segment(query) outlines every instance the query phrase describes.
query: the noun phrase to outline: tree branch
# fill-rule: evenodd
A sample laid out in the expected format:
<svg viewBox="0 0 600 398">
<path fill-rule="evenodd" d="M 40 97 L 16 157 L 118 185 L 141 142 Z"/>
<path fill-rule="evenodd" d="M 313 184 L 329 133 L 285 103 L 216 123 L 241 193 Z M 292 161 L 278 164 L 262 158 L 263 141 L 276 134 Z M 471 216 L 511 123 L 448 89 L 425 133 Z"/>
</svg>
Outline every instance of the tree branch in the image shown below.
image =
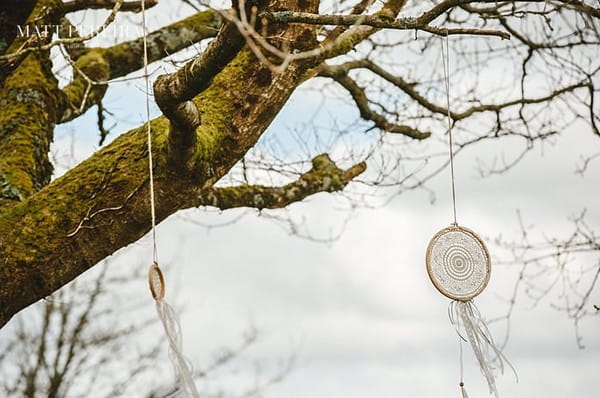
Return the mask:
<svg viewBox="0 0 600 398">
<path fill-rule="evenodd" d="M 467 5 L 473 3 L 491 3 L 498 4 L 498 0 L 444 0 L 417 18 L 417 22 L 427 24 L 454 7 Z M 599 18 L 600 16 L 600 9 L 592 7 L 579 0 L 554 0 L 563 4 L 567 7 L 587 14 Z M 509 3 L 534 3 L 547 2 L 547 0 L 513 0 Z"/>
<path fill-rule="evenodd" d="M 340 67 L 332 66 L 322 64 L 317 68 L 318 76 L 330 78 L 334 80 L 347 90 L 351 95 L 358 108 L 363 119 L 373 121 L 377 127 L 390 133 L 395 133 L 405 135 L 412 138 L 421 140 L 429 137 L 432 133 L 420 131 L 412 127 L 389 122 L 384 116 L 372 110 L 369 105 L 369 101 L 364 90 L 354 80 L 348 76 L 347 71 Z"/>
<path fill-rule="evenodd" d="M 169 136 L 168 156 L 171 164 L 184 164 L 193 154 L 195 139 L 195 130 L 201 124 L 201 119 L 198 109 L 191 99 L 209 86 L 214 78 L 235 56 L 244 46 L 245 40 L 234 25 L 228 22 L 222 27 L 217 36 L 209 45 L 205 52 L 188 63 L 173 74 L 159 76 L 156 80 L 154 86 L 155 100 L 164 115 L 169 119 L 171 132 Z"/>
<path fill-rule="evenodd" d="M 64 14 L 88 9 L 112 9 L 115 4 L 115 0 L 72 0 L 74 1 L 65 2 L 63 6 Z M 124 2 L 120 10 L 122 11 L 137 12 L 141 12 L 141 1 L 132 1 Z M 145 0 L 145 8 L 148 9 L 158 4 L 158 0 Z"/>
<path fill-rule="evenodd" d="M 52 111 L 62 106 L 56 80 L 52 73 L 48 50 L 24 56 L 22 61 L 8 67 L 8 74 L 0 89 L 0 207 L 17 202 L 31 195 L 49 182 L 53 168 L 48 157 L 48 153 L 57 116 L 56 112 Z M 47 25 L 58 24 L 60 16 L 51 7 L 60 7 L 60 0 L 44 0 L 37 3 L 27 22 Z M 9 49 L 11 53 L 27 44 L 20 40 L 15 40 Z M 38 38 L 37 35 L 30 38 Z"/>
<path fill-rule="evenodd" d="M 387 17 L 379 14 L 371 15 L 328 15 L 286 11 L 279 11 L 261 15 L 271 21 L 286 23 L 298 23 L 322 25 L 353 26 L 369 26 L 381 29 L 408 30 L 420 30 L 443 36 L 462 34 L 490 36 L 496 36 L 505 39 L 510 39 L 510 34 L 499 30 L 495 30 L 472 28 L 447 28 L 427 25 L 427 23 L 419 23 L 418 19 L 412 18 L 403 18 L 391 20 Z"/>
<path fill-rule="evenodd" d="M 348 26 L 339 25 L 331 32 L 330 32 L 322 43 L 323 45 L 327 45 L 332 42 L 336 40 L 340 35 L 348 29 Z M 350 12 L 350 15 L 359 15 L 363 13 L 369 6 L 373 4 L 373 0 L 362 0 L 354 6 Z"/>
<path fill-rule="evenodd" d="M 321 61 L 341 55 L 345 54 L 354 48 L 359 43 L 366 39 L 380 30 L 379 28 L 367 26 L 355 26 L 345 31 L 332 41 L 330 45 L 325 47 L 320 57 Z M 375 15 L 391 20 L 395 19 L 398 14 L 406 4 L 407 0 L 387 0 L 381 9 Z"/>
<path fill-rule="evenodd" d="M 259 185 L 247 185 L 209 189 L 201 191 L 198 196 L 190 205 L 195 206 L 213 206 L 222 210 L 241 207 L 248 207 L 260 209 L 273 209 L 282 208 L 292 203 L 300 201 L 309 196 L 321 192 L 329 192 L 340 191 L 354 178 L 366 170 L 366 165 L 363 161 L 346 170 L 339 169 L 326 153 L 312 159 L 312 169 L 303 174 L 295 181 L 280 187 L 271 187 Z"/>
<path fill-rule="evenodd" d="M 94 48 L 88 49 L 72 64 L 74 71 L 74 80 L 63 89 L 67 105 L 61 113 L 60 123 L 70 121 L 95 104 L 101 99 L 104 93 L 103 87 L 112 79 L 126 75 L 143 67 L 143 37 L 106 48 Z M 211 10 L 206 10 L 193 15 L 185 19 L 159 29 L 147 35 L 148 61 L 153 62 L 186 48 L 192 44 L 216 35 L 222 19 L 218 12 Z M 88 94 L 91 98 L 86 98 L 85 93 L 90 83 L 93 87 Z"/>
<path fill-rule="evenodd" d="M 394 75 L 367 59 L 351 61 L 339 65 L 331 66 L 319 66 L 318 70 L 330 75 L 346 75 L 350 69 L 364 68 L 381 77 L 401 90 L 423 107 L 432 112 L 446 116 L 448 112 L 446 108 L 432 102 L 418 92 L 415 88 L 415 84 L 405 81 L 402 77 Z M 546 95 L 532 98 L 518 98 L 513 100 L 491 104 L 481 104 L 470 107 L 461 112 L 450 110 L 450 117 L 455 121 L 463 120 L 477 113 L 490 112 L 499 112 L 504 109 L 515 106 L 537 104 L 547 102 L 562 95 L 581 88 L 589 88 L 591 84 L 587 81 L 583 81 L 553 91 Z"/>
</svg>

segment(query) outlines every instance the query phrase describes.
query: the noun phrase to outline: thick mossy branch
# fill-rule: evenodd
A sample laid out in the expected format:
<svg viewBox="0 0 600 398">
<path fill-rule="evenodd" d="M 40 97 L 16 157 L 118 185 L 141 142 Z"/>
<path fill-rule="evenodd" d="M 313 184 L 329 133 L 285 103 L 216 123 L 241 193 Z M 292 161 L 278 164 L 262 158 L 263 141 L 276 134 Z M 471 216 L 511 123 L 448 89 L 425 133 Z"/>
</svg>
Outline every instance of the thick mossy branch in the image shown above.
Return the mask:
<svg viewBox="0 0 600 398">
<path fill-rule="evenodd" d="M 185 165 L 192 155 L 195 142 L 195 131 L 202 121 L 196 105 L 191 99 L 209 87 L 214 77 L 232 60 L 245 44 L 245 40 L 232 23 L 226 23 L 219 32 L 217 36 L 203 53 L 172 74 L 159 76 L 154 85 L 155 100 L 162 112 L 171 121 L 171 132 L 169 138 L 168 156 L 170 164 L 179 165 Z"/>
<path fill-rule="evenodd" d="M 231 61 L 244 45 L 245 41 L 233 23 L 225 23 L 216 37 L 202 54 L 185 64 L 182 68 L 171 74 L 159 76 L 154 86 L 159 106 L 168 108 L 172 104 L 190 100 L 209 86 L 215 75 L 219 72 Z"/>
<path fill-rule="evenodd" d="M 148 57 L 150 63 L 186 48 L 193 44 L 205 39 L 215 37 L 222 23 L 222 18 L 219 13 L 213 10 L 206 10 L 147 34 Z M 115 78 L 143 68 L 143 39 L 138 39 L 124 42 L 108 48 L 98 48 L 111 66 L 110 77 Z"/>
<path fill-rule="evenodd" d="M 282 208 L 294 202 L 298 202 L 311 195 L 321 192 L 331 192 L 340 191 L 354 178 L 366 170 L 366 164 L 362 162 L 346 170 L 341 169 L 331 160 L 327 154 L 322 154 L 312 160 L 312 169 L 303 174 L 295 181 L 280 187 L 272 187 L 260 185 L 247 185 L 218 188 L 213 188 L 202 190 L 197 198 L 191 205 L 196 206 L 212 206 L 224 210 L 232 208 L 247 207 L 262 209 L 273 209 Z"/>
<path fill-rule="evenodd" d="M 27 55 L 6 79 L 0 89 L 0 206 L 19 201 L 31 195 L 49 182 L 53 169 L 48 157 L 49 148 L 53 138 L 53 129 L 58 117 L 56 110 L 62 108 L 62 99 L 57 88 L 57 81 L 52 73 L 48 51 Z M 40 23 L 50 24 L 58 21 L 56 14 L 43 10 L 53 7 L 60 7 L 60 2 L 53 0 L 39 1 L 28 22 L 35 18 Z M 21 45 L 23 40 L 16 40 L 7 52 L 12 52 Z"/>
<path fill-rule="evenodd" d="M 92 48 L 87 50 L 74 62 L 74 80 L 63 89 L 66 99 L 66 106 L 61 114 L 60 122 L 70 121 L 84 112 L 102 99 L 106 88 L 105 81 L 126 75 L 143 67 L 143 38 L 121 43 L 107 48 Z M 221 17 L 215 10 L 207 10 L 196 14 L 148 34 L 147 39 L 149 62 L 153 62 L 186 48 L 192 44 L 211 37 L 215 36 L 222 21 Z M 90 89 L 90 81 L 94 82 Z"/>
</svg>

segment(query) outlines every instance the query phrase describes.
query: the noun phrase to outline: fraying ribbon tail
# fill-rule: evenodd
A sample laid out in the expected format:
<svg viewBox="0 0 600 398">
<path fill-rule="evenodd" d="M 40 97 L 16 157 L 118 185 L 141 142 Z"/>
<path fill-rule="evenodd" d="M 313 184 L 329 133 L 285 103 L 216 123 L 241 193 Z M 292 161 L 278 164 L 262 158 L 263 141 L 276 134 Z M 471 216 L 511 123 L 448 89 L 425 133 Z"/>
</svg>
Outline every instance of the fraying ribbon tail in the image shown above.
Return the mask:
<svg viewBox="0 0 600 398">
<path fill-rule="evenodd" d="M 490 394 L 493 394 L 495 398 L 499 398 L 499 394 L 497 389 L 494 372 L 498 369 L 502 375 L 506 366 L 510 367 L 518 382 L 518 377 L 516 371 L 501 351 L 496 345 L 488 328 L 475 305 L 472 301 L 454 301 L 450 304 L 451 320 L 457 331 L 460 338 L 468 342 L 472 348 L 482 373 L 486 379 L 489 389 Z M 460 387 L 463 398 L 468 398 L 464 385 L 461 380 Z"/>
<path fill-rule="evenodd" d="M 461 382 L 460 385 L 460 387 L 462 398 L 469 398 L 465 387 L 464 385 L 465 384 Z"/>
<path fill-rule="evenodd" d="M 149 287 L 156 304 L 156 309 L 166 334 L 169 344 L 169 357 L 174 369 L 178 384 L 179 391 L 183 392 L 183 395 L 188 398 L 198 398 L 199 395 L 193 380 L 193 376 L 190 364 L 183 354 L 182 345 L 182 334 L 178 318 L 173 308 L 164 300 L 165 294 L 165 286 L 163 274 L 156 262 L 151 265 L 148 276 Z"/>
<path fill-rule="evenodd" d="M 156 307 L 158 315 L 162 323 L 169 342 L 169 355 L 180 387 L 183 392 L 185 397 L 195 398 L 200 397 L 193 380 L 192 371 L 188 361 L 183 354 L 182 349 L 182 336 L 178 318 L 173 308 L 164 300 L 161 299 L 156 301 Z"/>
</svg>

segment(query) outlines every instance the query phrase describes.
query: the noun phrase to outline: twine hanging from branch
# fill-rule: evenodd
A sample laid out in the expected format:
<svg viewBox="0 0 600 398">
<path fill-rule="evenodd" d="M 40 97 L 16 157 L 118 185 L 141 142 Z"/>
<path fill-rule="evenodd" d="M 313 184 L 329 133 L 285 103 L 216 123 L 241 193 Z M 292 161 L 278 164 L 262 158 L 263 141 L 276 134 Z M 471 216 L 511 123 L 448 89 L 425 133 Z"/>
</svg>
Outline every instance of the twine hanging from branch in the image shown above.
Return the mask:
<svg viewBox="0 0 600 398">
<path fill-rule="evenodd" d="M 472 300 L 484 290 L 488 283 L 491 275 L 491 262 L 489 253 L 482 239 L 472 230 L 458 225 L 457 215 L 452 125 L 450 109 L 449 48 L 448 35 L 441 45 L 446 99 L 448 130 L 447 129 L 449 151 L 453 220 L 450 226 L 441 230 L 431 239 L 426 252 L 426 265 L 428 274 L 432 282 L 439 292 L 453 300 L 449 307 L 450 322 L 455 326 L 459 339 L 459 350 L 460 371 L 459 388 L 463 398 L 468 398 L 463 377 L 463 342 L 469 342 L 481 370 L 487 382 L 490 394 L 499 397 L 495 379 L 495 371 L 504 372 L 505 366 L 509 366 L 517 377 L 515 370 L 495 343 L 491 334 L 480 313 Z"/>
<path fill-rule="evenodd" d="M 189 362 L 182 353 L 182 335 L 179 320 L 175 311 L 165 300 L 166 290 L 164 276 L 158 264 L 156 228 L 156 201 L 154 187 L 152 140 L 152 134 L 150 122 L 150 100 L 149 96 L 150 90 L 148 67 L 147 34 L 145 7 L 145 0 L 142 0 L 141 5 L 142 13 L 144 74 L 146 94 L 146 115 L 149 185 L 152 245 L 152 262 L 148 274 L 149 287 L 156 306 L 156 310 L 169 344 L 169 357 L 176 375 L 178 386 L 177 396 L 182 394 L 187 398 L 195 398 L 199 397 L 193 378 L 193 374 Z"/>
</svg>

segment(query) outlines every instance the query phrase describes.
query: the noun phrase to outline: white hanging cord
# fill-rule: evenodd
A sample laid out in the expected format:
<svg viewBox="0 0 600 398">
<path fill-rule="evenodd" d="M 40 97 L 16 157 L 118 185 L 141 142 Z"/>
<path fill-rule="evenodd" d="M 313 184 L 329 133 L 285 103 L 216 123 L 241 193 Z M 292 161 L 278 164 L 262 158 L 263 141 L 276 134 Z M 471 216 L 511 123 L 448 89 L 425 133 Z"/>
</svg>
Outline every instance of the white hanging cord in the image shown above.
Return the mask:
<svg viewBox="0 0 600 398">
<path fill-rule="evenodd" d="M 448 308 L 448 314 L 451 324 L 455 326 L 456 331 L 459 342 L 459 386 L 461 393 L 462 398 L 469 398 L 465 387 L 464 378 L 464 372 L 463 349 L 463 342 L 466 342 L 468 340 L 461 334 L 461 330 L 463 330 L 463 325 L 461 325 L 461 318 L 458 312 L 457 307 L 459 302 L 455 300 L 452 300 Z"/>
<path fill-rule="evenodd" d="M 451 177 L 452 206 L 453 208 L 453 225 L 457 225 L 456 199 L 453 148 L 452 125 L 450 109 L 450 89 L 449 76 L 450 72 L 449 63 L 449 42 L 448 33 L 446 30 L 445 41 L 443 37 L 441 47 L 445 89 L 447 110 L 447 121 L 448 127 L 447 131 L 448 137 L 450 165 Z M 459 386 L 462 398 L 469 398 L 464 383 L 463 340 L 467 340 L 460 334 L 461 326 L 461 317 L 456 308 L 460 305 L 457 301 L 453 301 L 450 308 L 451 320 L 456 326 L 459 339 L 459 369 L 460 371 Z M 466 336 L 470 337 L 468 332 Z"/>
<path fill-rule="evenodd" d="M 463 348 L 463 340 L 462 336 L 459 335 L 459 354 L 460 372 L 459 387 L 461 392 L 462 398 L 468 398 L 468 395 L 465 386 L 464 381 Z"/>
<path fill-rule="evenodd" d="M 147 135 L 148 157 L 150 200 L 152 231 L 153 252 L 152 259 L 153 262 L 157 262 L 156 226 L 155 201 L 153 167 L 152 144 L 150 117 L 150 100 L 149 96 L 150 88 L 148 69 L 147 40 L 146 20 L 145 15 L 145 0 L 142 0 L 141 4 L 142 10 L 143 47 L 144 74 L 146 95 L 146 117 Z"/>
<path fill-rule="evenodd" d="M 456 199 L 455 180 L 453 149 L 452 124 L 450 111 L 449 78 L 450 69 L 449 66 L 449 42 L 448 33 L 446 29 L 445 42 L 445 52 L 444 49 L 444 40 L 442 37 L 442 57 L 444 76 L 445 88 L 446 94 L 447 114 L 448 132 L 447 130 L 449 145 L 450 164 L 451 176 L 452 203 L 453 205 L 453 225 L 457 225 Z"/>
<path fill-rule="evenodd" d="M 152 264 L 149 270 L 149 287 L 156 304 L 156 309 L 169 343 L 169 357 L 175 371 L 179 387 L 175 396 L 182 394 L 188 398 L 198 398 L 199 396 L 193 379 L 193 375 L 190 364 L 183 354 L 182 349 L 182 335 L 178 318 L 174 310 L 165 300 L 165 283 L 163 274 L 157 262 L 156 215 L 155 209 L 156 205 L 154 186 L 152 139 L 150 120 L 150 88 L 148 68 L 147 33 L 145 11 L 145 0 L 141 1 L 143 33 L 143 52 L 144 74 L 146 94 L 146 116 L 149 182 L 152 237 Z"/>
</svg>

